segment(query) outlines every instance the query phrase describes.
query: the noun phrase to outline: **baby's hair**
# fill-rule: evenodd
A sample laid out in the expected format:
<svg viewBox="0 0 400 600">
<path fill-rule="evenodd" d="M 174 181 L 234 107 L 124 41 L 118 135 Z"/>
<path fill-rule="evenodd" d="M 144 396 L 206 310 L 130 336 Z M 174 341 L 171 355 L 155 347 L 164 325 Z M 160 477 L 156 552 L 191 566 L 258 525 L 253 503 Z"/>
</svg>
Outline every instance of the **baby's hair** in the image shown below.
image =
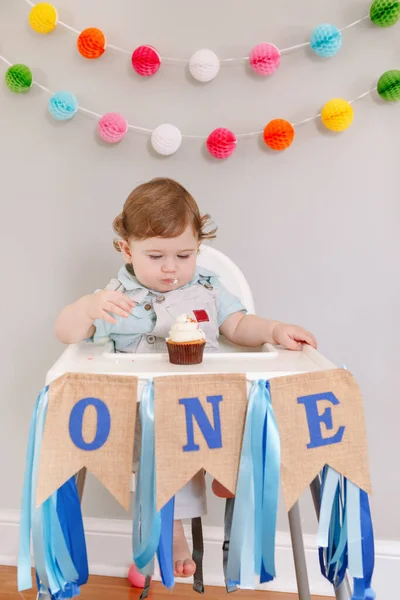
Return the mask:
<svg viewBox="0 0 400 600">
<path fill-rule="evenodd" d="M 125 202 L 122 212 L 114 219 L 113 228 L 118 237 L 128 242 L 131 238 L 142 240 L 152 237 L 165 237 L 170 238 L 180 236 L 188 225 L 192 227 L 193 231 L 199 242 L 216 237 L 217 228 L 207 230 L 211 224 L 211 219 L 209 214 L 201 216 L 198 205 L 190 193 L 181 185 L 172 179 L 164 178 L 155 178 L 148 182 L 140 185 L 133 190 Z M 120 252 L 118 240 L 114 240 L 114 247 Z"/>
</svg>

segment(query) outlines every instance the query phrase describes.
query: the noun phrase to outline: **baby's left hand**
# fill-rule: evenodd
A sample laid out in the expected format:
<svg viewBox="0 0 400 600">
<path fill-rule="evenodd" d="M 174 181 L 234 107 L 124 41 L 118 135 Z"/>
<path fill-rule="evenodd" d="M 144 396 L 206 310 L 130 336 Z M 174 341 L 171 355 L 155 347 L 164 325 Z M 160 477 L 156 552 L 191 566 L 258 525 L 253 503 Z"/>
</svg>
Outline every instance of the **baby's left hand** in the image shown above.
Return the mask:
<svg viewBox="0 0 400 600">
<path fill-rule="evenodd" d="M 308 344 L 317 349 L 317 342 L 315 338 L 311 333 L 300 327 L 295 325 L 289 325 L 282 323 L 278 323 L 273 330 L 274 343 L 277 345 L 281 345 L 290 350 L 301 350 L 304 343 Z"/>
</svg>

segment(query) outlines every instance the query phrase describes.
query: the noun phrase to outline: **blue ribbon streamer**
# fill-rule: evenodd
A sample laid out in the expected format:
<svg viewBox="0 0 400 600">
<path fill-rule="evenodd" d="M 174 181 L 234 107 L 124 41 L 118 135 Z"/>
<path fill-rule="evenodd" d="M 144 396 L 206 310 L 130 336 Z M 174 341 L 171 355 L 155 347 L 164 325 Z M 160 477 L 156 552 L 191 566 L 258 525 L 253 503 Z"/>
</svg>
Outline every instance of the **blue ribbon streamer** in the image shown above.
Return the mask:
<svg viewBox="0 0 400 600">
<path fill-rule="evenodd" d="M 263 492 L 262 535 L 262 574 L 260 582 L 262 583 L 270 581 L 276 576 L 275 565 L 275 545 L 278 505 L 280 478 L 280 440 L 279 433 L 272 405 L 268 382 L 264 385 L 263 394 L 267 409 L 265 428 L 265 448 L 264 459 Z"/>
<path fill-rule="evenodd" d="M 351 482 L 347 480 L 346 493 L 346 500 L 348 515 L 347 521 L 349 569 L 350 575 L 354 578 L 363 578 L 362 542 L 361 527 L 360 489 Z"/>
<path fill-rule="evenodd" d="M 44 506 L 48 500 L 39 508 L 36 507 L 36 503 L 37 481 L 42 438 L 44 428 L 45 416 L 47 411 L 48 397 L 48 390 L 46 390 L 39 403 L 37 414 L 37 418 L 35 442 L 33 461 L 32 482 L 31 508 L 32 522 L 32 543 L 36 569 L 40 583 L 46 590 L 50 589 L 54 594 L 58 589 L 58 583 L 53 573 L 49 571 L 48 556 L 46 556 L 44 541 L 45 531 L 44 527 L 43 514 Z"/>
<path fill-rule="evenodd" d="M 62 526 L 57 505 L 58 491 L 49 498 L 37 509 L 36 504 L 36 493 L 42 440 L 48 405 L 48 386 L 40 392 L 32 417 L 28 446 L 21 516 L 20 549 L 18 564 L 18 589 L 22 590 L 32 588 L 32 580 L 30 574 L 30 535 L 32 531 L 32 538 L 38 588 L 40 593 L 48 593 L 56 599 L 71 598 L 79 594 L 78 576 L 67 539 L 67 525 Z M 73 518 L 76 519 L 76 513 Z"/>
<path fill-rule="evenodd" d="M 252 410 L 251 437 L 251 444 L 253 464 L 254 498 L 254 515 L 255 519 L 254 528 L 255 535 L 254 564 L 255 562 L 254 571 L 259 576 L 261 572 L 263 533 L 263 509 L 264 459 L 265 448 L 264 443 L 265 423 L 267 412 L 267 404 L 263 392 L 265 386 L 265 382 L 259 381 L 256 388 L 253 393 L 252 398 L 253 405 Z"/>
<path fill-rule="evenodd" d="M 57 492 L 57 513 L 68 549 L 78 574 L 77 585 L 81 586 L 87 582 L 89 574 L 85 535 L 80 502 L 75 477 L 71 477 Z"/>
<path fill-rule="evenodd" d="M 254 574 L 260 575 L 260 583 L 272 580 L 275 575 L 275 565 L 274 554 L 280 472 L 280 446 L 278 430 L 271 403 L 268 384 L 265 380 L 253 381 L 251 386 L 240 461 L 228 559 L 227 580 L 245 589 L 254 589 Z"/>
<path fill-rule="evenodd" d="M 323 489 L 322 494 L 319 523 L 318 534 L 318 546 L 322 548 L 328 548 L 329 544 L 329 530 L 332 512 L 337 489 L 339 484 L 340 475 L 336 471 L 329 467 L 328 467 Z"/>
<path fill-rule="evenodd" d="M 155 461 L 155 437 L 154 414 L 154 385 L 152 379 L 146 383 L 142 395 L 140 405 L 140 417 L 142 425 L 142 443 L 135 501 L 135 511 L 133 523 L 133 547 L 134 561 L 138 569 L 146 576 L 154 574 L 154 556 L 158 548 L 161 530 L 161 515 L 156 509 L 156 484 Z"/>
<path fill-rule="evenodd" d="M 161 509 L 161 534 L 157 554 L 162 581 L 163 584 L 169 589 L 174 586 L 174 572 L 173 549 L 174 510 L 175 502 L 175 496 Z"/>
<path fill-rule="evenodd" d="M 347 479 L 343 477 L 343 490 L 341 486 L 341 480 L 330 467 L 325 467 L 322 473 L 321 500 L 321 514 L 318 540 L 320 545 L 319 553 L 321 572 L 336 588 L 342 583 L 347 567 L 354 580 L 354 588 L 352 600 L 372 600 L 376 597 L 371 585 L 374 566 L 374 540 L 371 516 L 369 506 L 368 495 Z"/>
<path fill-rule="evenodd" d="M 31 515 L 32 477 L 37 417 L 38 407 L 44 394 L 47 390 L 47 387 L 40 392 L 34 408 L 31 420 L 27 451 L 21 511 L 20 529 L 19 538 L 18 571 L 18 590 L 23 591 L 32 588 L 31 561 L 30 547 L 31 527 Z"/>
<path fill-rule="evenodd" d="M 372 522 L 369 503 L 368 494 L 361 489 L 360 494 L 361 522 L 363 554 L 363 562 L 365 586 L 365 600 L 373 600 L 375 597 L 375 593 L 371 586 L 372 586 L 372 579 L 374 571 L 375 560 L 374 541 L 374 535 Z"/>
<path fill-rule="evenodd" d="M 251 577 L 254 577 L 254 544 L 250 545 L 245 532 L 249 530 L 249 514 L 254 514 L 254 495 L 252 449 L 251 441 L 253 402 L 258 386 L 256 382 L 253 381 L 250 392 L 241 453 L 236 494 L 232 523 L 229 550 L 227 570 L 227 578 L 230 582 L 240 585 L 248 583 L 249 574 L 243 571 L 242 559 L 250 556 L 250 560 L 246 564 L 246 569 L 250 561 L 252 570 Z M 254 522 L 251 530 L 254 531 Z"/>
<path fill-rule="evenodd" d="M 371 586 L 374 569 L 374 537 L 371 517 L 368 496 L 363 490 L 360 490 L 360 518 L 362 542 L 362 552 L 363 574 L 362 578 L 354 577 L 354 592 L 351 600 L 373 600 L 375 597 L 375 593 Z"/>
</svg>

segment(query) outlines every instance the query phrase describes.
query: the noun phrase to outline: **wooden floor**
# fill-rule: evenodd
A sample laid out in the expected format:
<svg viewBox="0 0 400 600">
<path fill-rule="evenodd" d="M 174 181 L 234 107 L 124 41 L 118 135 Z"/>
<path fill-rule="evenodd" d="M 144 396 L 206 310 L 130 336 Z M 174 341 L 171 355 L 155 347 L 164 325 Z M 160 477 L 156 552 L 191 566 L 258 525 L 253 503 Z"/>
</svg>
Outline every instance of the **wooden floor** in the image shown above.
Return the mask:
<svg viewBox="0 0 400 600">
<path fill-rule="evenodd" d="M 141 592 L 132 588 L 126 579 L 105 577 L 98 577 L 92 576 L 89 580 L 88 584 L 82 587 L 80 599 L 85 600 L 134 600 L 139 598 Z M 17 593 L 16 576 L 16 569 L 9 567 L 0 567 L 0 600 L 36 600 L 36 591 L 32 590 L 26 591 L 21 594 Z M 155 582 L 148 599 L 159 600 L 171 600 L 171 596 L 184 600 L 188 599 L 197 600 L 199 597 L 189 585 L 177 585 L 172 592 L 164 589 L 159 583 Z M 298 595 L 286 594 L 280 594 L 265 592 L 254 592 L 238 591 L 230 599 L 253 600 L 296 600 Z M 207 587 L 204 595 L 215 600 L 226 600 L 227 596 L 224 588 L 217 588 Z M 314 600 L 327 600 L 319 597 L 314 597 Z"/>
</svg>

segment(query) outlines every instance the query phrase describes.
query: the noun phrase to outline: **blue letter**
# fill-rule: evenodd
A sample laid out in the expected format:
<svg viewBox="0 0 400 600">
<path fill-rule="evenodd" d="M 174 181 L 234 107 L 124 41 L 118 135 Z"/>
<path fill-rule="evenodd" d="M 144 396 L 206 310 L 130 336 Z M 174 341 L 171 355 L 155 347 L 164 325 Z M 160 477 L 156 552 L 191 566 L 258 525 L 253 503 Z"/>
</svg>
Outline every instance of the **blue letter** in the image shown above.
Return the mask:
<svg viewBox="0 0 400 600">
<path fill-rule="evenodd" d="M 198 398 L 197 397 L 180 399 L 178 403 L 185 406 L 187 434 L 188 443 L 183 448 L 184 452 L 198 451 L 200 448 L 194 441 L 194 435 L 193 420 L 195 418 L 207 443 L 210 449 L 222 448 L 222 439 L 220 419 L 219 404 L 223 399 L 222 396 L 207 396 L 207 402 L 211 403 L 213 408 L 214 429 L 212 426 Z"/>
<path fill-rule="evenodd" d="M 107 442 L 111 427 L 111 419 L 109 411 L 104 402 L 96 398 L 84 398 L 78 402 L 71 411 L 69 423 L 69 430 L 70 436 L 74 444 L 81 450 L 92 451 L 100 448 Z M 97 413 L 97 426 L 94 440 L 90 443 L 86 443 L 83 438 L 82 431 L 84 412 L 88 406 L 94 406 Z"/>
<path fill-rule="evenodd" d="M 341 404 L 332 392 L 326 392 L 326 393 L 310 395 L 298 398 L 298 404 L 304 404 L 306 410 L 310 437 L 310 442 L 306 448 L 313 448 L 340 443 L 342 440 L 345 429 L 345 426 L 341 426 L 333 436 L 326 438 L 322 438 L 321 425 L 323 422 L 328 430 L 333 430 L 332 412 L 332 408 L 326 408 L 324 412 L 320 415 L 318 412 L 318 401 L 325 400 L 334 405 Z"/>
</svg>

